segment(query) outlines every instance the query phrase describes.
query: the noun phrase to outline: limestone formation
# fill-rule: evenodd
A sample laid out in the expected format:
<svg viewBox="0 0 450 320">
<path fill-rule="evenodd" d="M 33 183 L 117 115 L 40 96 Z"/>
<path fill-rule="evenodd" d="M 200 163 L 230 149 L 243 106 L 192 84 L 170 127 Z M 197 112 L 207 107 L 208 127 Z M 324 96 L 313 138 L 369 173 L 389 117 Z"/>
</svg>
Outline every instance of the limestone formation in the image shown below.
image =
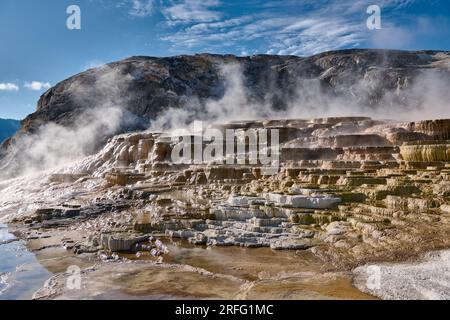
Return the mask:
<svg viewBox="0 0 450 320">
<path fill-rule="evenodd" d="M 343 50 L 306 57 L 259 55 L 244 57 L 205 54 L 162 58 L 133 57 L 84 72 L 63 81 L 43 94 L 34 113 L 23 120 L 21 130 L 0 146 L 0 217 L 18 240 L 5 239 L 0 245 L 8 245 L 9 241 L 19 241 L 49 262 L 63 257 L 63 264 L 98 263 L 122 270 L 135 270 L 135 260 L 150 260 L 145 271 L 156 285 L 178 282 L 189 274 L 190 279 L 211 278 L 211 283 L 226 278 L 240 294 L 230 296 L 241 299 L 257 287 L 271 285 L 284 294 L 286 274 L 276 267 L 246 269 L 248 261 L 237 261 L 235 252 L 251 252 L 260 265 L 287 261 L 297 278 L 308 274 L 308 255 L 320 262 L 321 271 L 348 271 L 358 266 L 414 259 L 424 252 L 450 248 L 450 119 L 432 119 L 410 122 L 406 118 L 386 120 L 357 116 L 307 118 L 275 118 L 270 115 L 300 114 L 306 106 L 298 100 L 324 94 L 328 99 L 310 99 L 318 104 L 313 112 L 329 108 L 328 97 L 335 97 L 353 106 L 369 108 L 372 113 L 386 109 L 388 97 L 394 96 L 397 115 L 414 109 L 420 101 L 409 89 L 430 72 L 449 78 L 449 53 L 429 51 Z M 58 165 L 48 168 L 37 159 L 28 159 L 34 139 L 46 125 L 71 132 L 96 121 L 90 115 L 108 116 L 98 98 L 107 95 L 99 81 L 105 79 L 123 79 L 118 87 L 117 112 L 121 115 L 117 123 L 103 124 L 89 137 L 80 159 L 54 158 Z M 246 149 L 258 144 L 248 137 L 254 133 L 267 133 L 269 140 L 279 134 L 279 159 L 273 162 L 249 161 L 254 155 L 239 149 L 226 150 L 215 159 L 190 159 L 197 149 L 204 151 L 208 145 L 200 132 L 185 135 L 195 142 L 183 155 L 185 161 L 175 161 L 172 155 L 180 138 L 165 116 L 178 115 L 181 110 L 188 120 L 204 120 L 205 128 L 213 128 L 224 134 L 231 129 L 238 133 L 230 140 L 242 142 Z M 240 65 L 243 100 L 259 119 L 246 119 L 243 111 L 232 115 L 228 122 L 210 112 L 216 102 L 227 100 L 229 93 L 223 65 Z M 201 257 L 208 247 L 208 259 L 216 256 L 209 251 L 227 252 L 233 259 L 232 265 L 223 263 L 231 274 L 213 273 L 217 262 L 201 261 L 202 267 L 180 275 L 188 266 L 179 266 L 192 258 L 186 251 Z M 135 274 L 118 279 L 108 275 L 109 282 L 132 282 L 138 291 L 149 284 Z M 73 141 L 66 140 L 50 145 L 62 154 L 72 151 Z M 36 176 L 18 177 L 25 169 L 39 170 Z M 277 149 L 258 146 L 258 152 L 274 155 Z M 80 100 L 73 88 L 84 89 Z M 215 111 L 228 112 L 220 102 Z M 236 281 L 236 274 L 245 274 L 245 280 Z M 167 256 L 170 247 L 180 255 Z M 275 274 L 269 281 L 263 269 Z M 66 271 L 59 260 L 57 268 L 46 268 Z M 232 246 L 250 249 L 216 248 Z M 54 249 L 59 258 L 50 257 Z M 74 290 L 72 294 L 82 294 L 83 290 Z M 359 91 L 361 83 L 370 84 Z M 83 276 L 95 270 L 83 270 Z"/>
<path fill-rule="evenodd" d="M 265 121 L 238 121 L 226 124 L 215 124 L 215 128 L 232 128 L 240 130 L 289 127 L 284 132 L 279 164 L 272 168 L 258 164 L 227 164 L 223 162 L 173 163 L 170 154 L 178 138 L 168 133 L 127 133 L 109 139 L 103 149 L 63 172 L 51 174 L 43 183 L 49 185 L 49 192 L 63 188 L 82 188 L 83 192 L 75 193 L 72 200 L 80 201 L 77 205 L 63 202 L 49 204 L 29 213 L 25 211 L 13 221 L 41 230 L 73 228 L 89 235 L 90 241 L 64 241 L 63 246 L 77 253 L 97 253 L 111 259 L 111 252 L 134 252 L 139 256 L 146 254 L 156 259 L 163 256 L 165 250 L 158 247 L 151 237 L 166 237 L 185 241 L 197 246 L 238 246 L 248 248 L 266 247 L 275 250 L 309 250 L 321 259 L 338 267 L 347 268 L 372 260 L 393 260 L 414 255 L 424 251 L 448 247 L 450 236 L 450 165 L 447 140 L 429 140 L 443 138 L 444 129 L 430 125 L 417 128 L 393 121 L 386 122 L 356 117 L 316 119 L 269 119 Z M 86 200 L 86 194 L 96 194 L 89 204 Z M 230 159 L 236 159 L 236 154 L 230 153 Z M 391 133 L 403 132 L 394 138 Z"/>
<path fill-rule="evenodd" d="M 438 120 L 427 120 L 416 122 L 412 122 L 408 124 L 409 131 L 421 133 L 425 134 L 435 140 L 445 140 L 450 139 L 450 119 L 440 119 Z"/>
<path fill-rule="evenodd" d="M 106 234 L 101 236 L 100 241 L 101 246 L 106 250 L 113 252 L 129 252 L 135 249 L 136 244 L 145 242 L 149 240 L 149 236 L 135 236 L 128 234 L 116 234 L 110 235 Z"/>
<path fill-rule="evenodd" d="M 450 161 L 450 141 L 421 141 L 417 142 L 406 142 L 400 147 L 400 151 L 402 156 L 404 160 L 414 162 L 434 162 L 439 161 L 446 162 Z"/>
</svg>

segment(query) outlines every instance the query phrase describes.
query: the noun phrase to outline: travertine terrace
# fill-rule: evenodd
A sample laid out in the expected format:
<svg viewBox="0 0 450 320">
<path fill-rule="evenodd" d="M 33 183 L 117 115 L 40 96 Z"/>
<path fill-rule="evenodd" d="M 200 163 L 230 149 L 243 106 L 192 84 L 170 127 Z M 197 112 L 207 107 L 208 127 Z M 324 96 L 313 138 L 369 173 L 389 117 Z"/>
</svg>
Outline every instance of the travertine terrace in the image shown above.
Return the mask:
<svg viewBox="0 0 450 320">
<path fill-rule="evenodd" d="M 274 250 L 309 250 L 332 266 L 345 269 L 370 261 L 385 261 L 404 260 L 426 251 L 448 247 L 450 243 L 450 173 L 449 148 L 450 120 L 425 121 L 413 123 L 379 121 L 364 117 L 244 121 L 214 126 L 248 130 L 252 128 L 280 129 L 280 166 L 275 174 L 267 175 L 257 165 L 195 164 L 173 164 L 170 157 L 174 142 L 170 134 L 144 132 L 124 134 L 111 138 L 100 152 L 81 161 L 74 167 L 50 176 L 47 182 L 53 188 L 63 188 L 68 185 L 84 188 L 91 181 L 96 187 L 55 204 L 28 211 L 24 210 L 13 221 L 27 236 L 62 230 L 77 230 L 77 236 L 61 238 L 63 245 L 76 253 L 94 253 L 106 259 L 114 252 L 134 252 L 139 255 L 148 252 L 157 257 L 165 253 L 164 238 L 183 239 L 200 246 L 222 246 L 269 247 Z"/>
</svg>

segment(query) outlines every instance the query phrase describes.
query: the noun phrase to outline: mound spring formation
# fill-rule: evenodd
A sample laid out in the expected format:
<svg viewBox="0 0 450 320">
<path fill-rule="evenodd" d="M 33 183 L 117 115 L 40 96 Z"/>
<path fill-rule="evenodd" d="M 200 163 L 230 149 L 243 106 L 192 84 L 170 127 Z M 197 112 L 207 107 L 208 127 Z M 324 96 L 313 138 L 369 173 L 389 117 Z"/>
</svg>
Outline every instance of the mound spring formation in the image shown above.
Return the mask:
<svg viewBox="0 0 450 320">
<path fill-rule="evenodd" d="M 85 190 L 89 184 L 95 185 L 91 192 L 95 197 L 83 194 L 51 207 L 43 207 L 15 218 L 14 223 L 26 224 L 33 231 L 46 232 L 55 228 L 82 231 L 86 239 L 61 239 L 68 248 L 78 253 L 151 251 L 159 248 L 158 254 L 163 254 L 164 246 L 148 240 L 158 237 L 180 238 L 201 246 L 224 246 L 269 247 L 275 250 L 298 250 L 311 249 L 314 254 L 341 267 L 349 267 L 368 261 L 406 258 L 420 252 L 448 247 L 450 236 L 450 179 L 449 146 L 450 120 L 435 120 L 406 123 L 376 121 L 365 117 L 345 117 L 341 118 L 296 119 L 234 122 L 215 127 L 239 129 L 243 132 L 257 128 L 277 128 L 280 132 L 280 167 L 275 174 L 266 175 L 259 165 L 195 164 L 174 164 L 171 160 L 171 151 L 178 140 L 165 133 L 129 133 L 112 137 L 99 153 L 87 158 L 71 169 L 71 173 L 65 172 L 49 175 L 47 184 L 51 188 L 61 188 L 65 186 Z"/>
<path fill-rule="evenodd" d="M 77 116 L 103 98 L 103 90 L 80 100 L 71 91 L 83 85 L 94 88 L 97 79 L 113 69 L 127 75 L 131 82 L 118 89 L 125 111 L 140 120 L 122 125 L 114 134 L 100 135 L 90 156 L 55 172 L 42 174 L 37 180 L 18 178 L 0 183 L 1 191 L 14 197 L 0 200 L 2 216 L 18 237 L 30 241 L 43 241 L 40 246 L 61 246 L 76 254 L 90 254 L 105 260 L 118 259 L 117 252 L 151 256 L 159 262 L 167 252 L 165 241 L 181 239 L 202 247 L 237 246 L 250 248 L 265 247 L 276 250 L 309 250 L 329 268 L 347 270 L 368 262 L 408 260 L 428 251 L 449 248 L 450 241 L 450 119 L 434 119 L 411 122 L 400 119 L 380 120 L 367 117 L 279 118 L 264 117 L 260 120 L 221 122 L 209 125 L 220 130 L 233 129 L 245 134 L 252 130 L 278 130 L 280 141 L 280 163 L 276 171 L 269 174 L 259 165 L 215 163 L 178 164 L 172 161 L 171 153 L 178 140 L 171 132 L 142 131 L 151 119 L 155 119 L 161 110 L 181 107 L 188 96 L 196 96 L 199 101 L 219 97 L 225 92 L 216 65 L 229 61 L 241 63 L 252 103 L 266 98 L 266 92 L 278 92 L 270 97 L 275 109 L 282 110 L 295 88 L 295 78 L 300 77 L 317 80 L 326 94 L 353 97 L 356 102 L 376 108 L 387 91 L 398 91 L 397 98 L 406 104 L 410 102 L 402 94 L 403 90 L 424 72 L 432 70 L 449 76 L 448 53 L 350 50 L 323 54 L 308 58 L 267 56 L 243 57 L 206 55 L 165 58 L 134 57 L 99 69 L 94 69 L 68 79 L 51 89 L 40 98 L 37 111 L 22 122 L 21 132 L 3 144 L 0 154 L 2 171 L 20 172 L 21 163 L 16 156 L 25 151 L 19 143 L 21 138 L 35 134 L 43 124 L 51 123 L 70 128 L 77 124 Z M 367 91 L 355 91 L 351 88 L 363 80 L 382 79 Z M 241 155 L 234 151 L 224 155 L 233 159 Z"/>
</svg>

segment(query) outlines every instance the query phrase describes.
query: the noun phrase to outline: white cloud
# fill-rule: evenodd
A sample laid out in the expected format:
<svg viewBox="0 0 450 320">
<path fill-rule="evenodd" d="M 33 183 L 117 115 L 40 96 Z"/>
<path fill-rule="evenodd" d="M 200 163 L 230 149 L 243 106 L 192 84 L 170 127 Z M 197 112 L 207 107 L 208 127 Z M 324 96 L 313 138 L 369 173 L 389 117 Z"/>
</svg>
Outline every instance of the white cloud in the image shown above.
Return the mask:
<svg viewBox="0 0 450 320">
<path fill-rule="evenodd" d="M 441 17 L 436 17 L 432 20 L 427 17 L 418 17 L 413 20 L 411 24 L 407 26 L 403 25 L 397 25 L 390 23 L 384 23 L 382 29 L 370 34 L 370 42 L 373 47 L 387 49 L 396 49 L 400 48 L 412 50 L 419 49 L 414 45 L 418 43 L 417 39 L 426 39 L 430 42 L 437 41 L 438 37 L 442 36 L 442 30 L 450 30 L 450 21 Z M 411 30 L 416 30 L 412 34 Z"/>
<path fill-rule="evenodd" d="M 132 7 L 129 12 L 130 15 L 136 17 L 145 17 L 150 15 L 153 13 L 154 5 L 154 0 L 132 0 Z"/>
<path fill-rule="evenodd" d="M 306 0 L 302 2 L 291 0 L 281 2 L 275 1 L 260 2 L 256 0 L 252 2 L 255 10 L 249 10 L 252 14 L 237 15 L 223 14 L 218 10 L 233 5 L 226 2 L 222 4 L 215 0 L 185 0 L 162 9 L 169 26 L 178 25 L 172 31 L 160 39 L 170 42 L 173 50 L 200 49 L 206 51 L 222 50 L 226 48 L 238 49 L 250 42 L 255 41 L 264 52 L 275 54 L 309 55 L 325 51 L 357 47 L 370 40 L 366 26 L 366 10 L 368 5 L 372 4 L 373 0 L 360 0 L 349 2 L 337 0 Z M 378 4 L 382 7 L 382 15 L 399 9 L 411 4 L 415 0 L 378 0 Z"/>
<path fill-rule="evenodd" d="M 328 19 L 317 19 L 305 24 L 301 26 L 295 25 L 290 25 L 277 36 L 274 37 L 278 40 L 270 48 L 277 50 L 279 54 L 293 55 L 309 55 L 344 47 L 353 47 L 364 40 L 364 29 L 360 23 L 354 22 L 352 23 L 339 19 L 332 20 Z"/>
<path fill-rule="evenodd" d="M 51 88 L 51 84 L 49 82 L 45 82 L 33 81 L 31 82 L 27 82 L 25 83 L 25 87 L 34 91 L 40 91 L 44 89 L 46 90 L 50 88 Z"/>
<path fill-rule="evenodd" d="M 218 22 L 197 24 L 168 36 L 162 39 L 172 42 L 174 46 L 180 46 L 190 48 L 204 46 L 228 46 L 232 47 L 247 41 L 258 40 L 268 40 L 266 52 L 283 54 L 309 55 L 346 46 L 354 46 L 363 40 L 365 30 L 363 24 L 355 22 L 351 23 L 340 18 L 332 19 L 328 17 L 318 18 L 306 18 L 302 20 L 292 16 L 276 16 L 256 15 Z"/>
<path fill-rule="evenodd" d="M 104 61 L 95 59 L 87 62 L 81 69 L 83 71 L 88 70 L 86 69 L 91 69 L 100 67 L 106 64 Z"/>
<path fill-rule="evenodd" d="M 168 23 L 172 25 L 180 23 L 201 22 L 210 22 L 219 20 L 222 16 L 221 13 L 213 9 L 213 8 L 221 5 L 221 2 L 217 0 L 184 0 L 180 1 L 171 1 L 170 4 L 162 8 L 162 11 Z"/>
<path fill-rule="evenodd" d="M 19 89 L 19 88 L 16 84 L 10 83 L 0 83 L 0 91 L 18 91 Z"/>
</svg>

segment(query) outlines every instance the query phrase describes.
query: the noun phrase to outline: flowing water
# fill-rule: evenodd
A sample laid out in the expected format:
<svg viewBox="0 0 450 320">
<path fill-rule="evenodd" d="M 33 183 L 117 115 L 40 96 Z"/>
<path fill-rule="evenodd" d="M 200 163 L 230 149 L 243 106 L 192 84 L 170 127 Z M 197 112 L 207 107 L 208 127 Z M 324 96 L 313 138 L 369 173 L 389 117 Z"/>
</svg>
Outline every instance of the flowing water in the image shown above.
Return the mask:
<svg viewBox="0 0 450 320">
<path fill-rule="evenodd" d="M 114 293 L 123 298 L 132 296 L 145 297 L 153 296 L 157 293 L 166 298 L 176 299 L 189 297 L 200 298 L 251 299 L 372 299 L 372 296 L 362 293 L 354 287 L 348 274 L 340 273 L 325 273 L 321 271 L 322 264 L 314 255 L 307 251 L 274 251 L 268 248 L 212 247 L 207 248 L 190 245 L 184 241 L 167 242 L 170 252 L 164 259 L 164 263 L 187 266 L 202 270 L 211 274 L 207 276 L 186 270 L 182 273 L 175 273 L 169 269 L 165 270 L 161 268 L 152 271 L 132 272 L 130 276 L 120 277 L 116 282 L 121 288 Z M 153 258 L 144 256 L 137 258 L 133 255 L 124 255 L 130 259 L 140 261 Z M 153 276 L 155 282 L 148 282 L 145 278 L 149 278 Z M 179 287 L 178 280 L 183 282 L 183 287 Z M 139 285 L 147 281 L 148 287 Z M 161 285 L 164 280 L 168 285 Z"/>
<path fill-rule="evenodd" d="M 0 224 L 0 299 L 30 299 L 35 291 L 42 286 L 47 279 L 52 275 L 49 271 L 40 264 L 35 255 L 27 250 L 24 242 L 15 238 L 8 230 L 6 225 Z"/>
<path fill-rule="evenodd" d="M 249 299 L 371 299 L 369 295 L 362 293 L 352 286 L 350 277 L 342 274 L 321 274 L 319 262 L 309 252 L 275 252 L 267 248 L 251 249 L 232 247 L 203 248 L 190 245 L 185 242 L 168 242 L 170 252 L 165 258 L 162 266 L 147 263 L 152 259 L 144 256 L 138 259 L 135 255 L 122 255 L 133 263 L 108 263 L 91 274 L 83 275 L 84 289 L 73 292 L 65 292 L 59 298 L 78 299 L 182 299 L 187 298 L 200 299 L 204 298 Z M 0 247 L 0 299 L 30 299 L 37 290 L 53 275 L 66 271 L 69 266 L 74 265 L 84 268 L 93 266 L 96 262 L 89 258 L 75 256 L 61 248 L 52 247 L 31 253 L 23 241 L 18 240 L 10 233 L 5 225 L 0 225 L 0 238 L 3 243 Z"/>
<path fill-rule="evenodd" d="M 185 241 L 173 241 L 169 239 L 162 239 L 169 249 L 169 253 L 164 256 L 163 264 L 154 264 L 155 258 L 149 255 L 137 256 L 133 254 L 120 255 L 128 262 L 99 263 L 93 256 L 85 255 L 77 256 L 55 244 L 60 242 L 55 237 L 33 240 L 27 243 L 16 238 L 4 224 L 0 224 L 0 300 L 31 299 L 36 291 L 43 287 L 47 280 L 55 275 L 64 273 L 71 265 L 83 269 L 95 266 L 92 272 L 83 273 L 82 277 L 83 289 L 72 291 L 64 289 L 54 298 L 68 299 L 267 299 L 374 299 L 363 291 L 388 299 L 448 299 L 450 250 L 427 254 L 423 260 L 413 263 L 393 263 L 376 266 L 380 271 L 380 289 L 369 289 L 367 280 L 372 276 L 373 266 L 363 266 L 350 273 L 324 272 L 322 263 L 310 251 L 274 251 L 268 248 L 208 247 L 193 246 Z M 352 283 L 355 274 L 355 281 L 357 288 Z"/>
</svg>

